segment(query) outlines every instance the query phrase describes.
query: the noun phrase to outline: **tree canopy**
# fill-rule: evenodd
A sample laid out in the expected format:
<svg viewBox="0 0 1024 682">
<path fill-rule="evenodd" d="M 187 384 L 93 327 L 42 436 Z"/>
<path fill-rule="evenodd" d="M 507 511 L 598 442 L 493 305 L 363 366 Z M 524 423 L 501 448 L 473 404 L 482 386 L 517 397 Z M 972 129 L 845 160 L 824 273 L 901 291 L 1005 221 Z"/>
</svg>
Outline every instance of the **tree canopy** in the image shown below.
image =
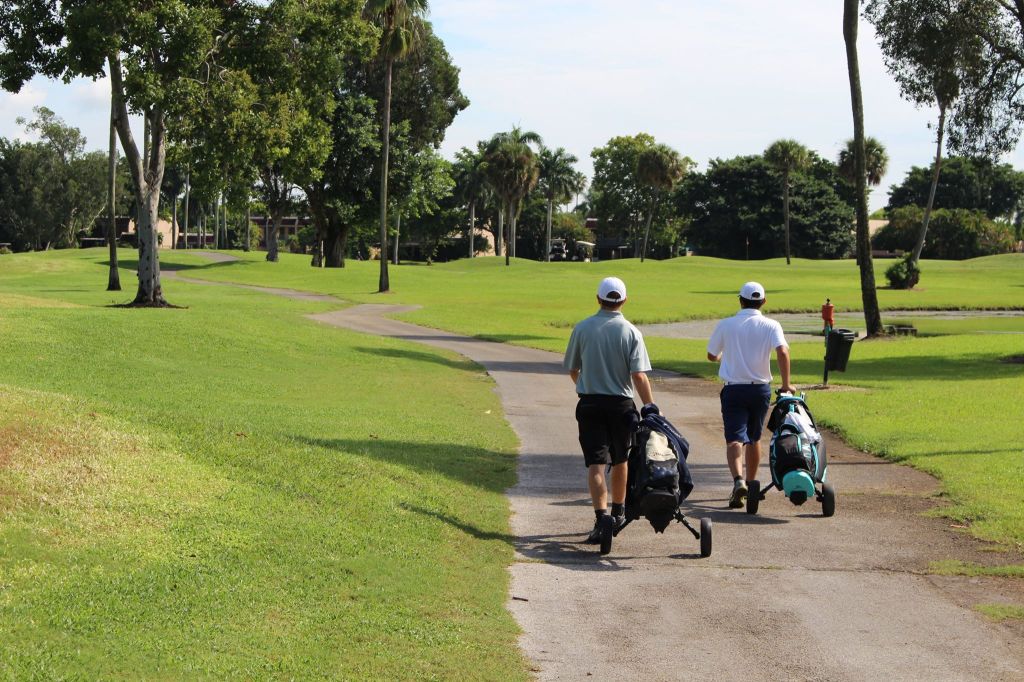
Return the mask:
<svg viewBox="0 0 1024 682">
<path fill-rule="evenodd" d="M 703 255 L 737 259 L 763 259 L 785 255 L 782 207 L 778 201 L 779 189 L 775 169 L 761 156 L 744 156 L 726 160 L 713 159 L 705 173 L 690 173 L 683 181 L 675 195 L 676 210 L 691 221 L 687 233 L 689 244 Z M 851 253 L 853 246 L 853 208 L 838 196 L 830 184 L 810 174 L 794 175 L 791 200 L 791 226 L 794 256 L 809 258 L 845 258 Z"/>
<path fill-rule="evenodd" d="M 981 210 L 991 219 L 1003 218 L 1011 220 L 1024 204 L 1024 174 L 1005 163 L 994 163 L 984 158 L 950 157 L 944 163 L 935 194 L 935 208 Z M 926 166 L 914 166 L 909 170 L 901 183 L 891 188 L 887 207 L 889 211 L 906 206 L 924 207 L 927 201 L 933 170 Z"/>
</svg>

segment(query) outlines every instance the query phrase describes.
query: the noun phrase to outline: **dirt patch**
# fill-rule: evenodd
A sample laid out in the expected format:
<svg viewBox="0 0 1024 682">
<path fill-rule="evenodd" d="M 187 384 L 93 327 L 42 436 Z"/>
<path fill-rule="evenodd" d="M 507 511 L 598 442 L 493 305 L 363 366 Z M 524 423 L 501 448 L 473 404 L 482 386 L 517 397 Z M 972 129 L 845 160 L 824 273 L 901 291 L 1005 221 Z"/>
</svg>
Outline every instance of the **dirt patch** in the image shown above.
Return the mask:
<svg viewBox="0 0 1024 682">
<path fill-rule="evenodd" d="M 9 467 L 15 456 L 33 436 L 33 430 L 23 423 L 15 423 L 0 427 L 0 467 L 5 468 Z"/>
<path fill-rule="evenodd" d="M 81 452 L 84 446 L 80 439 L 80 434 L 67 432 L 27 421 L 15 421 L 0 428 L 0 469 L 33 468 L 70 459 Z"/>
</svg>

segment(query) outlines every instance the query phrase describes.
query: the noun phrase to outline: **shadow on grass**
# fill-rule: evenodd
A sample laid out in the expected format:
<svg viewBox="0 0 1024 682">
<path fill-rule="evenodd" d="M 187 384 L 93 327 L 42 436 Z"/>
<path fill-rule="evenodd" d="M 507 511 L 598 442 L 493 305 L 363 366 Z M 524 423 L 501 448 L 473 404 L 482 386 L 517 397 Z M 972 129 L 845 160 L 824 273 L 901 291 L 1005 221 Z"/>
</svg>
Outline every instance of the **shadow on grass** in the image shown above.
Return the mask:
<svg viewBox="0 0 1024 682">
<path fill-rule="evenodd" d="M 207 263 L 193 264 L 176 263 L 161 261 L 160 266 L 161 271 L 209 270 L 221 268 L 228 266 L 251 265 L 252 261 L 237 260 L 239 261 L 229 261 L 223 262 L 211 261 Z M 118 258 L 118 269 L 134 270 L 138 270 L 138 263 L 137 259 L 122 259 Z M 109 268 L 109 260 L 99 262 L 104 267 Z"/>
<path fill-rule="evenodd" d="M 897 379 L 937 381 L 987 380 L 1022 376 L 1021 367 L 1002 362 L 1003 355 L 987 353 L 965 359 L 931 355 L 925 356 L 911 356 L 865 359 L 851 357 L 846 374 L 851 378 L 888 380 Z M 797 371 L 807 371 L 800 367 L 801 363 L 797 363 L 798 367 Z"/>
<path fill-rule="evenodd" d="M 408 511 L 435 519 L 453 527 L 479 540 L 487 541 L 498 540 L 512 546 L 516 539 L 510 534 L 482 530 L 451 515 L 417 506 L 404 503 L 400 506 Z"/>
<path fill-rule="evenodd" d="M 1001 449 L 955 450 L 939 450 L 922 452 L 910 453 L 901 456 L 900 461 L 904 461 L 916 457 L 939 457 L 950 456 L 973 455 L 1020 455 L 1020 449 L 1016 450 L 1009 448 L 999 448 Z"/>
<path fill-rule="evenodd" d="M 431 363 L 462 370 L 474 371 L 477 365 L 468 360 L 452 360 L 428 352 L 403 349 L 379 348 L 362 346 L 354 349 L 359 352 L 381 357 Z M 518 373 L 559 375 L 564 373 L 560 365 L 553 363 L 531 362 L 487 362 L 485 366 L 488 372 L 513 372 Z M 423 339 L 420 337 L 400 336 L 402 340 Z M 435 337 L 439 340 L 448 341 L 453 340 L 448 337 Z"/>
<path fill-rule="evenodd" d="M 380 348 L 360 346 L 353 349 L 357 352 L 387 358 L 405 360 L 423 363 L 432 363 L 455 369 L 471 371 L 475 370 L 475 366 L 469 360 L 452 360 L 430 352 L 402 349 Z"/>
<path fill-rule="evenodd" d="M 339 452 L 352 456 L 359 456 L 399 465 L 423 474 L 437 474 L 457 482 L 495 493 L 503 493 L 514 481 L 515 458 L 484 449 L 451 444 L 433 444 L 377 439 L 360 440 L 311 438 L 302 435 L 293 437 L 296 441 L 309 445 Z"/>
<path fill-rule="evenodd" d="M 520 341 L 555 340 L 560 340 L 556 337 L 531 335 L 525 334 L 483 334 L 473 337 L 479 340 L 491 342 L 504 343 Z"/>
</svg>

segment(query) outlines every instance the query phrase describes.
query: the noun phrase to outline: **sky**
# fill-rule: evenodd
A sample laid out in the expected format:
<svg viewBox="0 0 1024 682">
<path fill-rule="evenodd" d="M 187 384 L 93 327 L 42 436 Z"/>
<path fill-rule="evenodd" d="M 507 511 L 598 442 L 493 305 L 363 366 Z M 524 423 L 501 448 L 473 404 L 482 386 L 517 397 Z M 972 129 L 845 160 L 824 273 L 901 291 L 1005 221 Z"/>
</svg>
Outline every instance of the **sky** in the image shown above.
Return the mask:
<svg viewBox="0 0 1024 682">
<path fill-rule="evenodd" d="M 471 102 L 449 130 L 441 152 L 450 159 L 458 149 L 517 125 L 540 134 L 548 146 L 565 148 L 579 159 L 578 168 L 589 176 L 592 171 L 590 151 L 616 136 L 647 132 L 698 162 L 702 170 L 710 159 L 760 153 L 777 138 L 793 138 L 833 161 L 852 134 L 849 87 L 842 29 L 842 2 L 819 0 L 632 0 L 431 0 L 430 19 L 461 71 L 461 88 Z M 889 172 L 870 198 L 872 211 L 886 205 L 888 186 L 900 183 L 912 165 L 928 166 L 934 153 L 934 110 L 917 108 L 903 100 L 886 70 L 871 26 L 862 20 L 859 41 L 866 132 L 884 143 L 890 155 Z M 32 115 L 32 106 L 46 105 L 87 136 L 89 149 L 106 146 L 109 109 L 109 82 L 78 80 L 69 84 L 35 79 L 18 94 L 0 92 L 0 137 L 29 139 L 15 118 Z M 1024 168 L 1024 155 L 1019 148 L 1004 160 Z"/>
</svg>

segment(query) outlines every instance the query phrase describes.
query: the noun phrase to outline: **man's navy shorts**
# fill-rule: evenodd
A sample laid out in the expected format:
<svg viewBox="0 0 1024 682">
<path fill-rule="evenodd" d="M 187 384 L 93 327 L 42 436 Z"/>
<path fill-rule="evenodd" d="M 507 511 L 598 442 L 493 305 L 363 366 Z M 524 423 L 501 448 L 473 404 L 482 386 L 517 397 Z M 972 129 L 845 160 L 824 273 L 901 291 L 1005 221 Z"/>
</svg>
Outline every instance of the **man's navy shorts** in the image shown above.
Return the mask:
<svg viewBox="0 0 1024 682">
<path fill-rule="evenodd" d="M 770 405 L 771 392 L 769 384 L 731 384 L 724 386 L 720 394 L 725 438 L 726 442 L 757 443 L 760 439 L 764 422 Z"/>
<path fill-rule="evenodd" d="M 640 418 L 632 399 L 620 396 L 600 395 L 580 395 L 576 410 L 576 417 L 579 429 L 579 441 L 584 455 L 585 463 L 588 467 L 595 464 L 620 464 L 626 461 Z"/>
</svg>

